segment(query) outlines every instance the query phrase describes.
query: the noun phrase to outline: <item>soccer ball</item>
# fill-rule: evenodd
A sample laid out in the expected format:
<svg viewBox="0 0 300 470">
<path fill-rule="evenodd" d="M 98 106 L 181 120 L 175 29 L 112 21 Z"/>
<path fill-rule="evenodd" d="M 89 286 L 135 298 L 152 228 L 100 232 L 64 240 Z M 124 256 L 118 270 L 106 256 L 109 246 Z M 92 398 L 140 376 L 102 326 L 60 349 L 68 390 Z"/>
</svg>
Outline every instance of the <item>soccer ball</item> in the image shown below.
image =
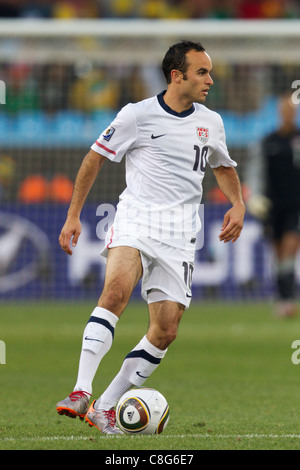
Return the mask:
<svg viewBox="0 0 300 470">
<path fill-rule="evenodd" d="M 120 399 L 116 408 L 116 416 L 117 424 L 123 432 L 131 434 L 160 434 L 166 428 L 169 418 L 169 406 L 164 396 L 156 390 L 151 388 L 137 388 L 127 391 Z"/>
</svg>

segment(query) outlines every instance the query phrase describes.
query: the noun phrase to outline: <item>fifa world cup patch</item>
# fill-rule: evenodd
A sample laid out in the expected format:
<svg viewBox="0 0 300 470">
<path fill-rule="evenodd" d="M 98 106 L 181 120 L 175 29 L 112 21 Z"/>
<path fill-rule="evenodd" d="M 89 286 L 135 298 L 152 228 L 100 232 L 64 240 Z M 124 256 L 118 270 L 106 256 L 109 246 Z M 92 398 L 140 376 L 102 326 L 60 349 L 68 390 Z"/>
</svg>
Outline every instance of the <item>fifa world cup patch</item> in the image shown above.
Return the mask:
<svg viewBox="0 0 300 470">
<path fill-rule="evenodd" d="M 209 136 L 209 129 L 207 128 L 201 127 L 197 127 L 197 134 L 202 144 L 206 144 L 208 142 Z"/>
<path fill-rule="evenodd" d="M 115 128 L 111 127 L 109 127 L 103 132 L 102 137 L 107 141 L 109 141 L 110 140 L 112 136 L 115 131 Z"/>
</svg>

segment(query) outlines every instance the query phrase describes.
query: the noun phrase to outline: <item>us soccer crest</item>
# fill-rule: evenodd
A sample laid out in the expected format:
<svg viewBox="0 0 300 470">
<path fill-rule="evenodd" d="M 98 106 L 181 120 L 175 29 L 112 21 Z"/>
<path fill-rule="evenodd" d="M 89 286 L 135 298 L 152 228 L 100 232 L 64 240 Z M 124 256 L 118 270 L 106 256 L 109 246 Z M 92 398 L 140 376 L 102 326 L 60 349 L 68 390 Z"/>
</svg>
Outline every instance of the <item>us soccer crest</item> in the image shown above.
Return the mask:
<svg viewBox="0 0 300 470">
<path fill-rule="evenodd" d="M 197 127 L 197 134 L 202 144 L 206 144 L 208 142 L 209 136 L 209 129 L 207 128 L 201 127 Z"/>
</svg>

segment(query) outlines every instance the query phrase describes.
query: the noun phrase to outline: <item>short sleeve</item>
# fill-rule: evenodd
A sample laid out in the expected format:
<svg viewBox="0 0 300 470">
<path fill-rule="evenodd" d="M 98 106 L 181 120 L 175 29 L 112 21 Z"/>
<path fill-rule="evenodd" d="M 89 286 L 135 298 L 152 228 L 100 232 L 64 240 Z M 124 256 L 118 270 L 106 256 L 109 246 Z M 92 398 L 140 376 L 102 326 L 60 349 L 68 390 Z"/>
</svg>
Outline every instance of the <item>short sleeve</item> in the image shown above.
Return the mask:
<svg viewBox="0 0 300 470">
<path fill-rule="evenodd" d="M 232 160 L 230 156 L 227 148 L 225 132 L 224 126 L 222 118 L 218 114 L 219 122 L 219 134 L 217 143 L 216 147 L 213 151 L 209 158 L 209 164 L 212 168 L 216 168 L 220 166 L 228 167 L 231 166 L 235 167 L 238 164 L 233 160 Z"/>
<path fill-rule="evenodd" d="M 112 161 L 119 162 L 121 161 L 125 153 L 135 144 L 137 136 L 137 129 L 135 115 L 132 109 L 132 105 L 129 104 L 122 108 L 107 129 L 106 128 L 91 147 L 96 152 L 104 156 Z"/>
</svg>

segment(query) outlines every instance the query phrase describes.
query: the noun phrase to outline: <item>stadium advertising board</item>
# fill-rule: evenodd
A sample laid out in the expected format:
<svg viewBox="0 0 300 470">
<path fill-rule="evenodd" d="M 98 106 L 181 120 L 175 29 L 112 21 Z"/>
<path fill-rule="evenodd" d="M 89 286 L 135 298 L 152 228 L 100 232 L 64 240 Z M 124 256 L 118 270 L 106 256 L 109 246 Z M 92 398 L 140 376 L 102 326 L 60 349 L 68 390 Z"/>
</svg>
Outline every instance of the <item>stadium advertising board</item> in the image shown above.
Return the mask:
<svg viewBox="0 0 300 470">
<path fill-rule="evenodd" d="M 59 232 L 64 223 L 67 209 L 65 205 L 34 204 L 30 205 L 10 204 L 0 211 L 0 299 L 40 299 L 44 298 L 63 299 L 96 299 L 103 285 L 105 266 L 105 261 L 100 254 L 104 246 L 103 234 L 108 230 L 107 215 L 94 204 L 87 204 L 82 213 L 82 232 L 77 246 L 73 251 L 73 256 L 64 255 L 58 243 Z M 203 239 L 196 241 L 196 259 L 193 274 L 193 294 L 195 298 L 266 298 L 272 294 L 272 262 L 271 253 L 260 224 L 249 216 L 246 217 L 243 232 L 238 242 L 234 244 L 224 244 L 219 242 L 218 236 L 226 207 L 221 204 L 206 204 L 204 208 L 204 224 Z M 139 285 L 134 292 L 134 297 L 139 298 Z M 297 276 L 300 281 L 299 261 Z"/>
</svg>

